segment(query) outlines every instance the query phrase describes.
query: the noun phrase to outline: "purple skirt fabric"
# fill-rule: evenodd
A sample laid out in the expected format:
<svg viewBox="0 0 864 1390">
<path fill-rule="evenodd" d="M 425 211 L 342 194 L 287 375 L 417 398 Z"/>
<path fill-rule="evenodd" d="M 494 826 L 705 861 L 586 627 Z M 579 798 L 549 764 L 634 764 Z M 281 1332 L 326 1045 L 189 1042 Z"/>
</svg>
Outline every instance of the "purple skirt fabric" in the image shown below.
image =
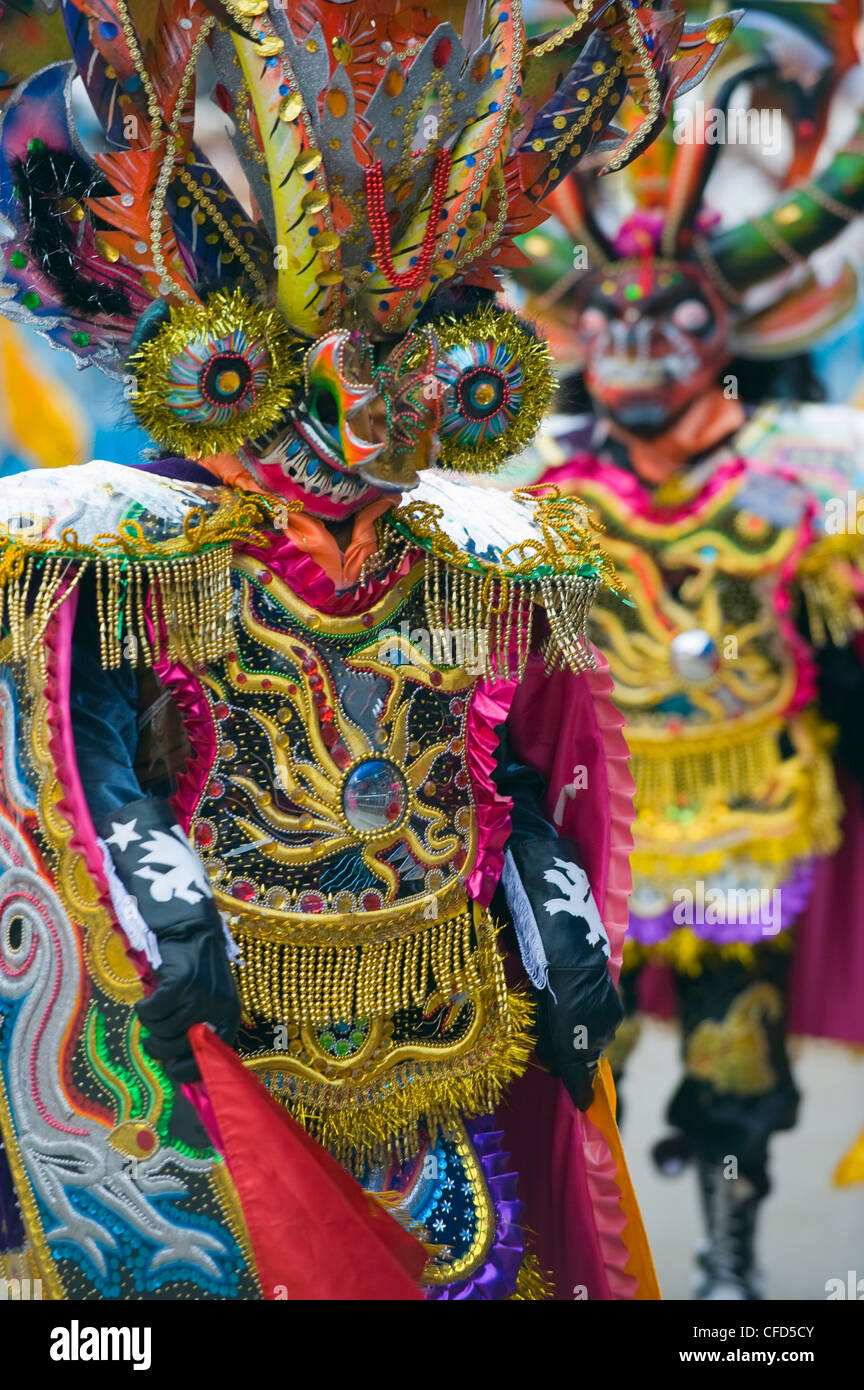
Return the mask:
<svg viewBox="0 0 864 1390">
<path fill-rule="evenodd" d="M 494 1115 L 467 1122 L 467 1130 L 478 1155 L 496 1215 L 496 1227 L 491 1249 L 483 1266 L 467 1280 L 439 1287 L 429 1287 L 427 1299 L 438 1301 L 494 1301 L 508 1299 L 515 1292 L 517 1277 L 525 1255 L 525 1235 L 520 1223 L 523 1207 L 516 1195 L 517 1174 L 509 1170 L 509 1155 L 502 1150 L 503 1131 L 497 1129 Z"/>
<path fill-rule="evenodd" d="M 773 900 L 765 906 L 769 909 L 768 920 L 764 914 L 753 920 L 717 922 L 700 920 L 678 920 L 679 906 L 675 905 L 656 917 L 642 917 L 631 911 L 630 917 L 629 938 L 644 946 L 651 947 L 664 941 L 677 930 L 687 926 L 698 937 L 715 945 L 741 944 L 756 945 L 790 930 L 809 902 L 815 875 L 815 861 L 803 861 L 796 865 L 791 878 L 774 892 L 779 895 L 776 900 L 777 912 L 773 910 Z"/>
</svg>

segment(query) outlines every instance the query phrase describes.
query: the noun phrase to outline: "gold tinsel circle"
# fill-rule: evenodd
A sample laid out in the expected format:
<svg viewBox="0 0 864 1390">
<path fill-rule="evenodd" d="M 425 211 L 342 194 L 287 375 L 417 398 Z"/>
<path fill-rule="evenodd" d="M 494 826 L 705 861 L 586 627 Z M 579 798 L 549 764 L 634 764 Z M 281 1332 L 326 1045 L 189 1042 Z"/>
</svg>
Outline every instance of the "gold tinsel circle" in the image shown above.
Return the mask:
<svg viewBox="0 0 864 1390">
<path fill-rule="evenodd" d="M 303 375 L 303 354 L 309 345 L 295 336 L 276 309 L 254 304 L 239 290 L 212 293 L 205 304 L 185 304 L 171 307 L 170 316 L 157 333 L 130 357 L 129 364 L 136 376 L 137 388 L 131 404 L 136 418 L 160 445 L 194 459 L 233 451 L 274 427 L 294 400 Z M 170 404 L 170 395 L 177 385 L 171 374 L 183 353 L 209 339 L 225 338 L 240 328 L 249 342 L 259 342 L 270 362 L 266 380 L 255 392 L 252 407 L 221 423 L 188 421 Z M 207 369 L 203 361 L 198 380 Z"/>
<path fill-rule="evenodd" d="M 473 343 L 488 342 L 503 346 L 511 352 L 522 374 L 521 405 L 510 426 L 500 435 L 486 439 L 476 446 L 462 443 L 441 433 L 440 465 L 445 468 L 465 472 L 495 472 L 509 458 L 521 452 L 532 440 L 551 401 L 556 386 L 548 344 L 514 313 L 489 304 L 462 317 L 446 317 L 432 325 L 439 344 L 439 362 L 453 346 L 469 347 Z"/>
</svg>

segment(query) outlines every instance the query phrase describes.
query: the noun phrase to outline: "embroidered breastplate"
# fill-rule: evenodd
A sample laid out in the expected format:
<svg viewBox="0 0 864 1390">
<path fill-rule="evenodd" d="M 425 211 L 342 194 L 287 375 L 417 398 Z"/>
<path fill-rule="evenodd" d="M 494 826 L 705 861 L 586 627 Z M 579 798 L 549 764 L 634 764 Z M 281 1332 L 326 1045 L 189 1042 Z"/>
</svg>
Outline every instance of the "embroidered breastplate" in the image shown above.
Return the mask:
<svg viewBox="0 0 864 1390">
<path fill-rule="evenodd" d="M 237 646 L 204 677 L 219 738 L 212 776 L 195 814 L 193 834 L 225 910 L 284 935 L 303 929 L 321 933 L 354 921 L 370 931 L 382 923 L 409 925 L 465 899 L 460 877 L 472 868 L 477 849 L 465 750 L 466 714 L 476 678 L 458 666 L 433 665 L 418 595 L 423 566 L 417 566 L 370 611 L 350 618 L 332 618 L 311 609 L 260 562 L 241 558 L 233 571 Z"/>
<path fill-rule="evenodd" d="M 192 834 L 245 959 L 237 975 L 246 1017 L 246 1060 L 342 1159 L 356 1167 L 374 1161 L 395 1135 L 407 1153 L 417 1150 L 419 1128 L 440 1117 L 484 1109 L 521 1055 L 491 922 L 468 906 L 464 883 L 476 860 L 478 835 L 466 753 L 468 711 L 478 676 L 466 670 L 471 654 L 434 649 L 423 607 L 424 565 L 417 564 L 365 613 L 335 618 L 312 609 L 257 559 L 239 556 L 233 570 L 236 646 L 202 676 L 219 742 L 212 771 L 193 818 Z"/>
<path fill-rule="evenodd" d="M 645 511 L 629 505 L 604 477 L 575 478 L 572 485 L 605 522 L 607 546 L 631 594 L 629 607 L 601 594 L 591 616 L 591 636 L 609 660 L 617 702 L 625 714 L 636 792 L 634 913 L 653 916 L 667 908 L 674 888 L 693 877 L 708 877 L 737 857 L 739 874 L 773 885 L 794 859 L 832 847 L 836 837 L 837 801 L 823 736 L 814 711 L 792 714 L 808 672 L 808 655 L 794 623 L 792 584 L 798 581 L 808 541 L 805 492 L 782 479 L 750 476 L 734 465 L 720 470 L 687 508 Z"/>
<path fill-rule="evenodd" d="M 260 561 L 239 555 L 232 570 L 236 646 L 202 676 L 218 740 L 212 771 L 190 829 L 244 957 L 237 975 L 246 1020 L 240 1042 L 248 1064 L 336 1155 L 374 1188 L 398 1186 L 409 1211 L 428 1205 L 430 1191 L 423 1155 L 460 1173 L 459 1232 L 452 1230 L 438 1277 L 452 1279 L 490 1239 L 486 1190 L 463 1120 L 487 1109 L 527 1055 L 524 1003 L 508 995 L 491 919 L 468 905 L 464 883 L 477 858 L 477 825 L 467 761 L 467 722 L 477 675 L 470 672 L 471 652 L 445 651 L 429 637 L 424 607 L 424 563 L 418 563 L 369 610 L 349 617 L 332 617 L 312 609 Z"/>
</svg>

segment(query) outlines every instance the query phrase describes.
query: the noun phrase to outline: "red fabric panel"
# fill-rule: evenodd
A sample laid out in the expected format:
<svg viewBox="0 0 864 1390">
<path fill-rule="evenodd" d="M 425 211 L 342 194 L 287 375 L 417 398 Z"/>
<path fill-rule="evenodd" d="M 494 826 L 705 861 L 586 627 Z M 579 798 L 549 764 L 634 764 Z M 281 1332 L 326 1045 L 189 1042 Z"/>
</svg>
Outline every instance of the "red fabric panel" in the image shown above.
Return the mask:
<svg viewBox="0 0 864 1390">
<path fill-rule="evenodd" d="M 265 1299 L 332 1301 L 402 1301 L 423 1299 L 417 1284 L 428 1258 L 426 1250 L 267 1094 L 266 1090 L 210 1028 L 198 1024 L 189 1031 L 225 1156 L 245 1217 Z"/>
</svg>

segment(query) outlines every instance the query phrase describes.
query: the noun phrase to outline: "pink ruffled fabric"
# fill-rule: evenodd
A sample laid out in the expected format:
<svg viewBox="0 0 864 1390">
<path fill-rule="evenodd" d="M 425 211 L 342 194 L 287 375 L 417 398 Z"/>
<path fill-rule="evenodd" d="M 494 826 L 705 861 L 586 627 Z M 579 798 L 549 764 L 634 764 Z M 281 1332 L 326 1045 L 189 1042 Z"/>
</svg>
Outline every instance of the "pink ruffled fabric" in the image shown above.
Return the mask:
<svg viewBox="0 0 864 1390">
<path fill-rule="evenodd" d="M 614 687 L 607 662 L 597 652 L 597 670 L 586 674 L 586 685 L 592 700 L 606 781 L 606 800 L 608 820 L 606 872 L 598 900 L 611 945 L 610 970 L 616 983 L 620 972 L 622 951 L 629 920 L 629 900 L 632 889 L 630 857 L 633 846 L 632 829 L 635 785 L 629 769 L 629 751 L 624 732 L 624 718 L 613 702 Z"/>
<path fill-rule="evenodd" d="M 45 689 L 48 705 L 49 748 L 62 793 L 58 808 L 72 829 L 70 847 L 82 855 L 88 873 L 97 889 L 100 902 L 111 915 L 119 932 L 104 871 L 102 855 L 79 775 L 70 710 L 71 664 L 72 639 L 80 591 L 76 589 L 60 604 L 45 634 L 46 669 L 47 677 Z M 150 968 L 145 956 L 127 947 L 127 954 L 141 977 L 148 976 Z"/>
<path fill-rule="evenodd" d="M 394 584 L 404 577 L 423 554 L 419 547 L 405 553 L 399 565 L 382 576 L 373 576 L 360 584 L 340 592 L 324 571 L 312 557 L 287 536 L 279 534 L 267 547 L 244 547 L 242 553 L 258 559 L 290 587 L 302 600 L 325 614 L 340 616 L 366 611 L 390 590 Z"/>
<path fill-rule="evenodd" d="M 510 729 L 516 755 L 538 767 L 548 781 L 547 813 L 552 815 L 562 788 L 574 781 L 574 766 L 585 767 L 587 785 L 565 801 L 561 831 L 578 844 L 611 942 L 610 972 L 618 979 L 632 883 L 629 862 L 634 784 L 628 768 L 629 751 L 623 733 L 623 717 L 612 702 L 612 682 L 607 663 L 596 652 L 597 670 L 578 676 L 563 670 L 546 677 L 540 659 L 532 658 L 512 705 Z M 556 1271 L 559 1298 L 573 1297 L 572 1287 L 585 1284 L 592 1298 L 633 1299 L 637 1281 L 625 1271 L 630 1255 L 623 1238 L 627 1220 L 620 1203 L 616 1163 L 601 1132 L 573 1106 L 562 1084 L 533 1069 L 512 1090 L 505 1113 L 506 1143 L 519 1165 L 526 1205 L 526 1225 L 537 1233 L 537 1251 L 542 1264 Z M 546 1164 L 551 1151 L 552 1177 Z"/>
<path fill-rule="evenodd" d="M 562 788 L 574 782 L 574 769 L 584 767 L 587 785 L 565 801 L 561 832 L 578 844 L 611 945 L 610 969 L 617 982 L 628 918 L 627 902 L 633 884 L 629 863 L 634 786 L 628 765 L 629 753 L 623 733 L 623 717 L 612 702 L 612 682 L 606 661 L 595 651 L 597 670 L 579 675 L 564 669 L 546 676 L 540 657 L 532 657 L 513 700 L 510 723 L 511 736 L 516 755 L 539 769 L 548 782 L 547 813 L 552 817 Z"/>
<path fill-rule="evenodd" d="M 565 1302 L 582 1296 L 593 1302 L 613 1299 L 599 1227 L 608 1224 L 594 1204 L 595 1184 L 589 1184 L 586 1146 L 579 1115 L 562 1084 L 535 1064 L 510 1088 L 495 1113 L 504 1130 L 504 1144 L 519 1175 L 519 1194 L 525 1205 L 524 1226 L 532 1234 L 531 1247 L 543 1270 L 553 1274 L 556 1299 Z"/>
<path fill-rule="evenodd" d="M 154 667 L 164 686 L 170 690 L 184 722 L 192 751 L 184 769 L 177 779 L 177 789 L 171 801 L 180 822 L 187 833 L 210 777 L 216 758 L 218 740 L 210 706 L 200 682 L 180 664 L 164 661 Z"/>
<path fill-rule="evenodd" d="M 491 682 L 483 679 L 477 687 L 469 708 L 466 731 L 466 760 L 474 796 L 478 822 L 478 852 L 476 865 L 467 880 L 467 893 L 484 907 L 489 905 L 502 872 L 506 845 L 510 832 L 510 817 L 513 801 L 498 792 L 494 779 L 498 741 L 498 729 L 507 719 L 516 689 L 516 680 Z"/>
<path fill-rule="evenodd" d="M 59 809 L 72 828 L 71 847 L 83 856 L 89 874 L 98 889 L 101 902 L 110 908 L 111 902 L 101 854 L 79 776 L 70 713 L 71 661 L 72 636 L 77 612 L 79 594 L 77 589 L 60 604 L 46 633 L 45 642 L 47 679 L 45 689 L 48 705 L 49 748 L 63 793 Z"/>
</svg>

